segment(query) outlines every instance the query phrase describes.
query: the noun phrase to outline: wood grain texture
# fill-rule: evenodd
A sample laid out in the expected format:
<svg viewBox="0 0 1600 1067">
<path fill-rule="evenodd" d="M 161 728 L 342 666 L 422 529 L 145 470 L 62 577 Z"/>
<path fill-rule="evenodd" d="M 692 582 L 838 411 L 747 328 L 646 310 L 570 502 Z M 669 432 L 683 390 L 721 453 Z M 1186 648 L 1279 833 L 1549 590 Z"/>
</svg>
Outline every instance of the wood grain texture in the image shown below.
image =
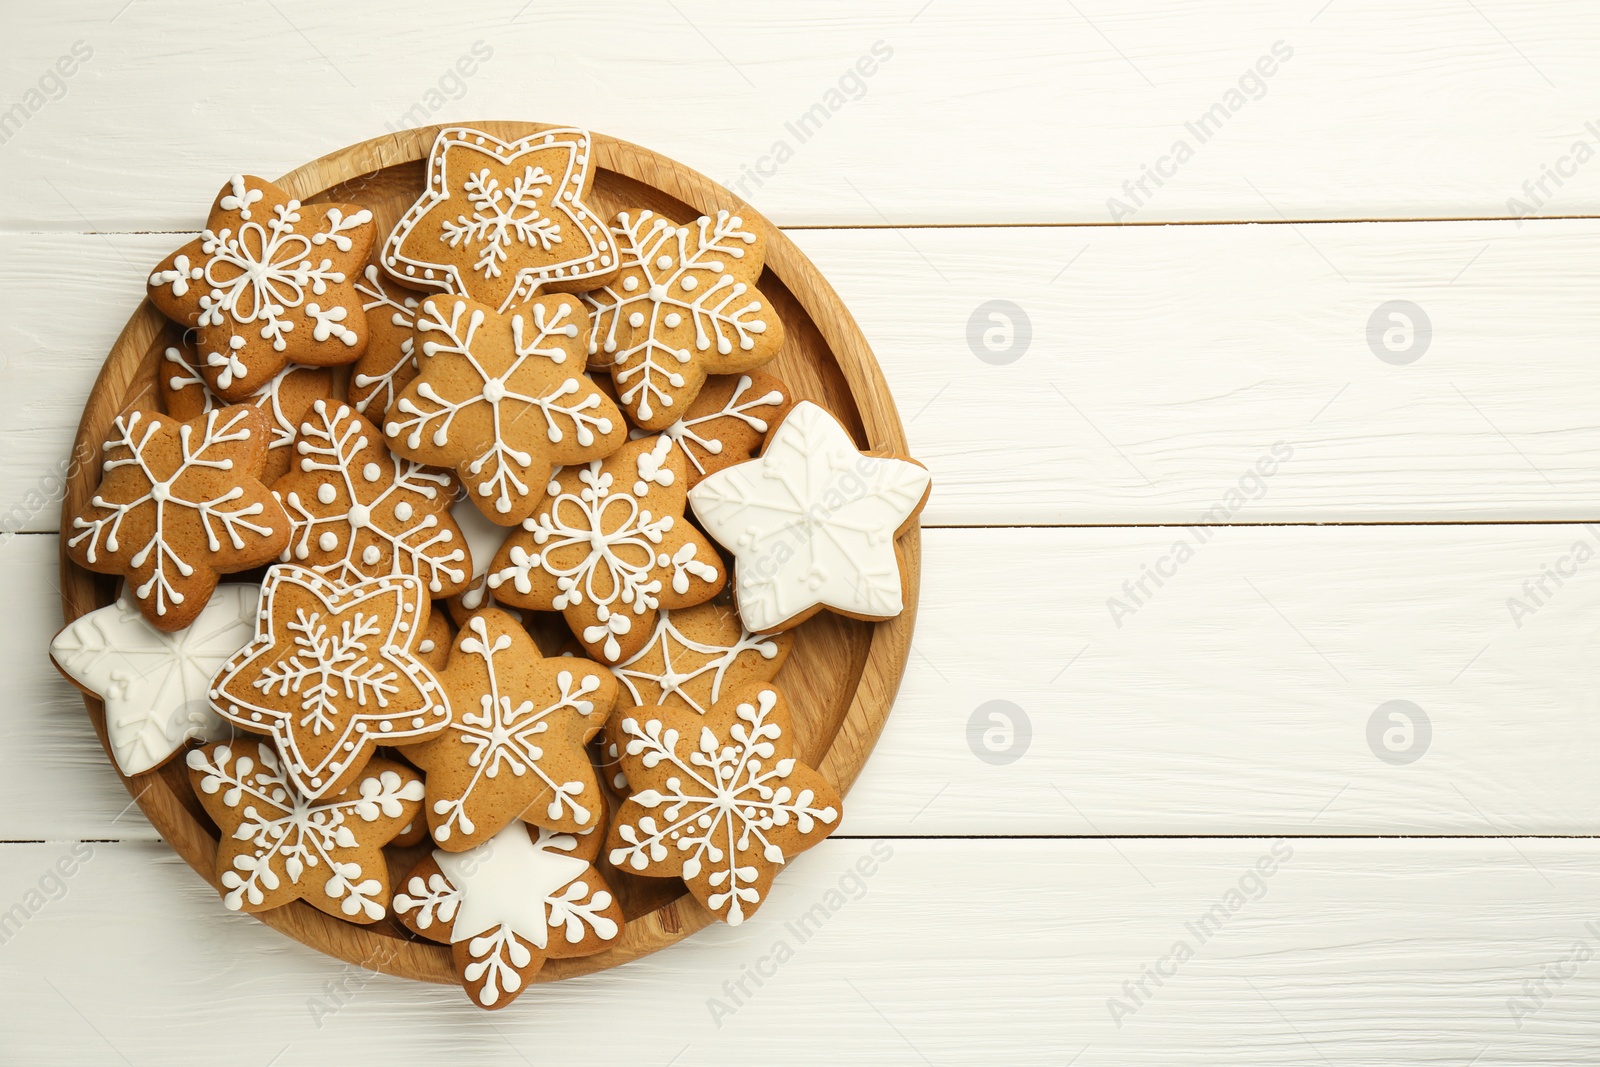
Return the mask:
<svg viewBox="0 0 1600 1067">
<path fill-rule="evenodd" d="M 1117 626 L 1106 605 L 1188 535 L 1174 530 L 929 530 L 924 535 L 924 593 L 911 660 L 883 738 L 849 797 L 841 833 L 898 836 L 1056 834 L 1596 834 L 1600 784 L 1590 765 L 1600 737 L 1600 526 L 1239 527 L 1220 531 Z M 40 655 L 51 625 L 54 537 L 19 537 L 0 552 L 0 587 L 15 590 L 15 610 L 0 616 L 0 664 L 19 694 L 11 715 L 0 719 L 0 840 L 150 838 L 154 833 L 128 804 L 81 714 L 80 701 Z M 1381 703 L 1411 700 L 1429 717 L 1434 736 L 1421 758 L 1406 766 L 1382 762 L 1368 745 L 1368 721 Z M 1030 736 L 1014 763 L 985 763 L 969 739 L 969 722 L 981 705 L 1007 700 L 1026 716 Z M 1541 605 L 1528 598 L 1525 581 L 1545 582 Z M 1571 547 L 1580 541 L 1596 556 L 1579 566 Z M 1573 574 L 1558 586 L 1543 573 L 1559 565 Z M 1507 602 L 1514 597 L 1535 610 L 1514 619 Z M 797 685 L 800 659 L 778 681 Z"/>
<path fill-rule="evenodd" d="M 13 103 L 78 39 L 95 51 L 57 98 L 36 109 L 0 152 L 0 229 L 184 230 L 214 193 L 220 169 L 283 173 L 318 146 L 328 151 L 407 121 L 414 126 L 526 110 L 644 144 L 728 183 L 758 165 L 769 174 L 744 193 L 780 225 L 1108 222 L 1107 200 L 1158 166 L 1171 172 L 1130 221 L 1506 216 L 1507 200 L 1561 159 L 1597 116 L 1591 61 L 1600 42 L 1600 12 L 1581 0 L 1388 3 L 1383 0 L 1246 0 L 1228 5 L 1031 0 L 994 7 L 918 0 L 868 5 L 832 0 L 768 12 L 730 1 L 612 4 L 596 37 L 588 4 L 496 0 L 444 18 L 419 0 L 390 4 L 382 35 L 367 8 L 296 0 L 242 7 L 220 20 L 203 1 L 141 5 L 67 25 L 47 6 L 9 13 L 3 100 Z M 1589 164 L 1552 186 L 1549 213 L 1600 212 L 1600 165 Z M 1239 85 L 1279 40 L 1294 53 L 1268 79 Z M 1229 116 L 1202 139 L 1186 127 L 1220 104 Z M 864 78 L 855 69 L 877 42 L 891 54 Z M 1195 152 L 1180 168 L 1160 162 L 1183 137 Z M 239 71 L 257 71 L 296 92 L 271 91 Z M 174 101 L 173 70 L 183 70 L 183 103 Z M 982 170 L 955 162 L 983 155 Z"/>
<path fill-rule="evenodd" d="M 835 286 L 870 340 L 904 414 L 911 451 L 934 471 L 935 486 L 925 524 L 1193 523 L 1217 506 L 1278 440 L 1295 453 L 1227 522 L 1588 520 L 1600 495 L 1600 427 L 1588 398 L 1600 384 L 1591 338 L 1600 332 L 1600 221 L 1555 220 L 1529 223 L 1473 222 L 1178 227 L 792 231 L 789 236 Z M 10 355 L 0 412 L 15 462 L 0 471 L 0 526 L 54 530 L 55 510 L 24 505 L 68 454 L 81 403 L 128 308 L 140 298 L 145 272 L 183 239 L 178 235 L 0 235 L 0 347 Z M 1367 321 L 1380 303 L 1411 299 L 1431 318 L 1434 339 L 1417 363 L 1384 363 L 1367 347 Z M 1032 342 L 1017 361 L 999 366 L 978 359 L 968 341 L 968 319 L 988 299 L 1010 299 L 1031 318 Z"/>
<path fill-rule="evenodd" d="M 217 1063 L 220 1048 L 228 1062 L 318 1064 L 561 1063 L 603 1061 L 650 1064 L 978 1063 L 1041 1065 L 1369 1065 L 1589 1063 L 1598 1037 L 1600 965 L 1568 962 L 1578 944 L 1594 952 L 1600 849 L 1595 841 L 1291 841 L 1241 841 L 884 841 L 835 839 L 796 859 L 758 919 L 739 928 L 714 927 L 688 943 L 617 969 L 532 991 L 489 1021 L 456 990 L 408 983 L 343 966 L 225 912 L 162 844 L 102 844 L 0 950 L 8 1010 L 0 1015 L 0 1044 L 9 1062 Z M 24 900 L 68 846 L 12 846 L 0 875 L 0 903 Z M 1523 984 L 1544 979 L 1548 995 L 1530 999 Z M 1113 1020 L 1112 998 L 1138 1009 Z M 1148 995 L 1135 1000 L 1124 985 L 1143 981 Z M 1181 940 L 1194 954 L 1180 963 L 1171 954 Z M 775 966 L 779 941 L 793 954 Z M 1144 970 L 1165 969 L 1158 987 Z"/>
<path fill-rule="evenodd" d="M 801 252 L 765 219 L 696 172 L 628 143 L 596 135 L 592 142 L 597 177 L 588 203 L 604 218 L 625 207 L 648 207 L 680 220 L 726 209 L 745 216 L 747 225 L 769 231 L 762 287 L 790 327 L 782 350 L 769 366 L 799 398 L 815 400 L 837 414 L 863 448 L 905 453 L 908 449 L 887 385 L 847 308 Z M 799 753 L 844 794 L 859 774 L 887 718 L 909 651 L 920 574 L 918 528 L 913 521 L 897 537 L 904 607 L 898 617 L 873 624 L 831 617 L 799 629 L 791 658 L 797 664 L 786 687 L 794 710 Z M 61 510 L 63 527 L 87 505 L 99 483 L 100 451 L 116 414 L 150 401 L 161 352 L 176 332 L 147 301 L 142 301 L 115 342 L 86 403 L 71 455 L 85 458 L 68 472 Z M 438 129 L 428 128 L 362 142 L 313 161 L 276 180 L 287 192 L 303 200 L 351 201 L 373 208 L 380 230 L 386 230 L 421 193 L 425 160 Z M 396 923 L 355 926 L 299 902 L 257 914 L 260 921 L 340 959 L 402 976 L 438 982 L 457 981 L 444 946 L 410 941 Z M 710 913 L 676 888 L 667 894 L 642 890 L 623 903 L 629 919 L 616 943 L 598 955 L 550 962 L 533 980 L 545 982 L 599 970 L 660 950 L 710 923 Z M 216 837 L 195 805 L 181 765 L 123 779 L 125 788 L 174 850 L 209 881 L 216 878 Z M 67 622 L 112 601 L 113 583 L 71 563 L 62 549 L 60 596 Z M 539 131 L 541 125 L 485 121 L 474 126 L 507 142 Z M 90 719 L 105 746 L 104 707 L 86 694 Z"/>
</svg>

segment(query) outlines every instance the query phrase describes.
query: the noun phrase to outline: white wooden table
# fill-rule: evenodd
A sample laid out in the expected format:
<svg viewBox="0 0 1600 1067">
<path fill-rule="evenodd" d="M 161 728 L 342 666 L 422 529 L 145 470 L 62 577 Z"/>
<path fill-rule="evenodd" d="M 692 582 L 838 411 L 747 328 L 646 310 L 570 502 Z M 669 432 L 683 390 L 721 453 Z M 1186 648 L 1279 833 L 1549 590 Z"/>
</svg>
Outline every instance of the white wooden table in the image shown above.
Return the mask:
<svg viewBox="0 0 1600 1067">
<path fill-rule="evenodd" d="M 1227 5 L 1115 0 L 757 4 L 646 0 L 607 7 L 508 0 L 463 15 L 423 4 L 4 2 L 0 112 L 0 433 L 13 461 L 0 474 L 1 543 L 0 910 L 23 903 L 29 919 L 0 943 L 0 1059 L 7 1063 L 376 1062 L 1343 1064 L 1592 1063 L 1600 1043 L 1600 774 L 1600 527 L 1583 524 L 1600 510 L 1600 10 L 1582 0 L 1235 0 Z M 348 969 L 223 908 L 129 805 L 44 643 L 56 624 L 57 475 L 98 365 L 159 257 L 186 238 L 225 173 L 271 174 L 396 126 L 493 117 L 572 122 L 651 146 L 734 186 L 793 235 L 839 290 L 879 354 L 919 457 L 933 469 L 919 632 L 898 705 L 835 838 L 794 863 L 755 923 L 712 929 L 641 963 L 539 991 L 488 1017 L 459 994 Z M 827 919 L 803 941 L 788 927 L 820 904 Z"/>
</svg>

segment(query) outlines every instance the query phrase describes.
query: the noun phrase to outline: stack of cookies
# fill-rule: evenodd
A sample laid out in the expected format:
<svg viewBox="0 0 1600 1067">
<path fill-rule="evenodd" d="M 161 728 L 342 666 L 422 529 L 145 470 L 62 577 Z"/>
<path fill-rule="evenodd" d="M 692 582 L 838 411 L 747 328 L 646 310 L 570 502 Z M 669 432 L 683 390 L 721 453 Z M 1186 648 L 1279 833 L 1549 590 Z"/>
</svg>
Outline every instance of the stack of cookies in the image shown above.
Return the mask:
<svg viewBox="0 0 1600 1067">
<path fill-rule="evenodd" d="M 299 899 L 352 924 L 395 919 L 416 935 L 450 945 L 463 986 L 486 1009 L 509 1004 L 548 958 L 596 954 L 619 941 L 627 923 L 607 873 L 679 879 L 712 915 L 736 925 L 759 909 L 780 866 L 837 828 L 841 800 L 822 774 L 798 760 L 789 705 L 774 680 L 802 623 L 821 609 L 878 621 L 903 610 L 896 540 L 927 500 L 928 472 L 909 458 L 861 453 L 839 420 L 762 369 L 784 349 L 784 323 L 759 286 L 768 235 L 730 211 L 679 221 L 639 208 L 604 219 L 588 206 L 595 167 L 588 133 L 554 128 L 508 143 L 471 128 L 447 128 L 433 144 L 423 194 L 384 238 L 370 210 L 355 204 L 303 204 L 269 181 L 237 175 L 221 188 L 202 233 L 151 272 L 149 298 L 184 334 L 160 355 L 158 404 L 123 412 L 105 444 L 100 488 L 62 536 L 74 563 L 123 579 L 118 601 L 73 622 L 53 641 L 52 656 L 65 675 L 105 701 L 108 741 L 124 775 L 146 774 L 182 753 L 196 797 L 220 833 L 216 876 L 227 908 L 258 913 Z M 392 887 L 384 851 L 427 842 L 421 861 Z"/>
</svg>

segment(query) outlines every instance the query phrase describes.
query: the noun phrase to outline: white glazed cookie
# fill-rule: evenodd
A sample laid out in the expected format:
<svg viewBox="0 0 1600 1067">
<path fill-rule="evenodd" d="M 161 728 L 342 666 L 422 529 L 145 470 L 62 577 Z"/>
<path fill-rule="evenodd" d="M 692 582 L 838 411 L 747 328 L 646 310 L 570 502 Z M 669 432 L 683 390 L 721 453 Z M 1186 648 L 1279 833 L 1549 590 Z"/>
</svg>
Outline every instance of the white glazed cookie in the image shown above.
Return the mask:
<svg viewBox="0 0 1600 1067">
<path fill-rule="evenodd" d="M 435 851 L 408 874 L 393 902 L 394 912 L 411 931 L 450 946 L 460 980 L 473 1002 L 486 1010 L 503 1007 L 515 999 L 548 959 L 592 955 L 613 943 L 621 934 L 625 918 L 616 897 L 593 864 L 603 838 L 602 827 L 582 834 L 559 833 L 514 822 L 471 851 L 456 853 Z"/>
<path fill-rule="evenodd" d="M 51 658 L 72 682 L 103 700 L 109 746 L 123 776 L 142 774 L 162 765 L 190 739 L 219 740 L 232 731 L 212 710 L 207 696 L 211 680 L 222 664 L 254 636 L 259 590 L 255 585 L 220 585 L 191 626 L 169 634 L 157 629 L 145 619 L 126 589 L 116 602 L 81 616 L 58 633 L 51 645 Z"/>
<path fill-rule="evenodd" d="M 735 556 L 734 594 L 744 626 L 757 633 L 788 629 L 824 608 L 852 617 L 874 621 L 896 616 L 904 609 L 896 540 L 925 503 L 931 482 L 926 468 L 906 458 L 862 455 L 842 425 L 820 406 L 805 400 L 794 407 L 769 437 L 760 457 L 708 476 L 688 493 L 695 515 L 707 532 Z"/>
<path fill-rule="evenodd" d="M 465 588 L 473 570 L 466 542 L 449 511 L 456 491 L 450 475 L 392 455 L 384 446 L 380 431 L 350 408 L 337 402 L 317 400 L 300 427 L 294 468 L 272 485 L 294 527 L 282 559 L 304 565 L 343 582 L 394 574 L 411 574 L 424 581 L 430 597 L 447 598 Z"/>
<path fill-rule="evenodd" d="M 584 374 L 586 356 L 580 330 L 584 315 L 575 297 L 558 295 L 540 298 L 506 315 L 463 297 L 431 297 L 423 301 L 417 316 L 417 347 L 421 370 L 390 408 L 383 428 L 390 448 L 398 454 L 429 465 L 453 467 L 482 513 L 501 525 L 515 525 L 534 511 L 555 466 L 597 460 L 614 452 L 626 442 L 625 424 L 614 403 Z"/>
<path fill-rule="evenodd" d="M 508 143 L 476 129 L 449 126 L 438 133 L 430 153 L 427 189 L 391 232 L 380 262 L 388 273 L 403 284 L 467 296 L 503 311 L 541 292 L 579 292 L 603 284 L 618 271 L 616 252 L 604 221 L 585 203 L 593 177 L 592 143 L 587 131 L 554 127 Z"/>
<path fill-rule="evenodd" d="M 773 359 L 783 344 L 782 322 L 755 284 L 763 268 L 765 243 L 758 227 L 747 227 L 743 219 L 724 210 L 684 226 L 646 210 L 620 211 L 612 227 L 621 257 L 622 272 L 611 283 L 584 298 L 591 305 L 590 353 L 609 366 L 621 405 L 636 424 L 657 431 L 677 421 L 694 400 L 709 375 L 747 372 Z"/>
<path fill-rule="evenodd" d="M 201 369 L 215 392 L 228 401 L 245 400 L 290 362 L 321 367 L 349 363 L 360 357 L 366 343 L 366 322 L 353 281 L 370 254 L 376 236 L 371 211 L 348 204 L 305 205 L 274 184 L 253 176 L 235 175 L 218 194 L 201 235 L 166 258 L 148 278 L 148 295 L 157 308 L 180 325 L 195 329 Z"/>
<path fill-rule="evenodd" d="M 417 658 L 416 648 L 427 625 L 430 604 L 421 581 L 408 574 L 340 585 L 307 568 L 279 564 L 267 571 L 254 640 L 229 659 L 215 679 L 209 698 L 221 717 L 247 731 L 270 735 L 284 756 L 284 772 L 300 793 L 315 801 L 339 792 L 360 774 L 379 744 L 402 744 L 424 740 L 448 727 L 451 709 L 435 675 Z"/>
</svg>

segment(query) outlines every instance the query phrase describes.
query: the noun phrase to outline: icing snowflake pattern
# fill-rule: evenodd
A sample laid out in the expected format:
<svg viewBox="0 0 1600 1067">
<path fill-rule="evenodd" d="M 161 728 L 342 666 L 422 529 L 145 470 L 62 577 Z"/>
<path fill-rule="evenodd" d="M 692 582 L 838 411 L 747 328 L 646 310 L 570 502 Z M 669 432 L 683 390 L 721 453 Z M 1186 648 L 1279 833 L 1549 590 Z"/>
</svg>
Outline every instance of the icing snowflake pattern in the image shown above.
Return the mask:
<svg viewBox="0 0 1600 1067">
<path fill-rule="evenodd" d="M 105 701 L 105 719 L 109 743 L 118 766 L 125 777 L 144 773 L 161 765 L 191 739 L 218 740 L 231 731 L 209 707 L 207 693 L 212 677 L 225 661 L 253 637 L 259 591 L 255 586 L 229 585 L 219 587 L 192 625 L 170 634 L 156 629 L 142 616 L 128 591 L 111 605 L 85 614 L 63 629 L 51 643 L 51 658 L 69 678 Z"/>
<path fill-rule="evenodd" d="M 694 469 L 690 476 L 691 486 L 711 471 L 729 465 L 726 435 L 711 427 L 726 420 L 733 420 L 747 428 L 754 435 L 760 435 L 753 444 L 759 445 L 775 416 L 784 409 L 786 398 L 784 391 L 776 386 L 776 380 L 762 376 L 775 385 L 751 396 L 754 380 L 749 374 L 739 376 L 724 402 L 708 411 L 692 413 L 661 430 L 685 456 Z M 733 459 L 733 463 L 749 457 L 749 451 Z M 634 431 L 641 436 L 648 431 Z"/>
<path fill-rule="evenodd" d="M 531 512 L 554 465 L 597 459 L 614 451 L 625 440 L 620 413 L 583 373 L 584 357 L 577 323 L 582 314 L 574 297 L 544 297 L 506 317 L 464 298 L 430 298 L 422 303 L 417 322 L 422 371 L 391 407 L 384 431 L 392 449 L 419 461 L 455 466 L 472 499 L 487 516 L 504 525 L 513 525 Z"/>
<path fill-rule="evenodd" d="M 127 573 L 142 611 L 162 629 L 180 628 L 198 613 L 215 584 L 218 572 L 207 562 L 226 550 L 233 557 L 232 570 L 243 570 L 267 561 L 280 553 L 288 522 L 280 506 L 242 464 L 260 453 L 265 436 L 265 416 L 249 406 L 214 409 L 184 424 L 138 410 L 117 417 L 104 447 L 103 482 L 85 512 L 74 518 L 67 546 L 81 566 L 104 573 Z M 200 538 L 207 553 L 193 559 L 179 553 L 186 540 Z M 162 454 L 175 437 L 178 449 L 175 465 Z M 185 592 L 179 585 L 192 586 L 195 578 L 201 587 Z M 131 545 L 123 541 L 126 533 L 139 543 Z"/>
<path fill-rule="evenodd" d="M 501 547 L 487 581 L 499 600 L 512 606 L 561 611 L 586 646 L 612 664 L 635 652 L 649 634 L 626 640 L 636 621 L 649 628 L 659 607 L 688 607 L 714 597 L 724 580 L 720 560 L 700 533 L 682 518 L 684 462 L 665 437 L 655 437 L 632 443 L 612 458 L 558 471 L 539 510 Z"/>
<path fill-rule="evenodd" d="M 377 266 L 369 264 L 354 289 L 363 298 L 362 307 L 368 318 L 370 340 L 366 350 L 352 371 L 348 397 L 358 413 L 380 421 L 399 394 L 416 375 L 418 370 L 414 352 L 414 329 L 419 297 L 398 288 L 393 293 Z"/>
<path fill-rule="evenodd" d="M 432 742 L 406 750 L 409 757 L 428 772 L 428 822 L 435 841 L 451 851 L 462 851 L 494 833 L 518 814 L 556 829 L 578 830 L 593 826 L 600 813 L 594 775 L 583 749 L 614 703 L 616 687 L 598 667 L 576 657 L 545 661 L 522 627 L 505 612 L 485 611 L 469 617 L 440 681 L 454 696 L 451 726 Z M 578 772 L 570 777 L 558 772 L 563 765 Z M 527 810 L 538 800 L 545 800 L 538 812 Z"/>
<path fill-rule="evenodd" d="M 399 744 L 423 740 L 445 729 L 450 715 L 448 700 L 434 676 L 413 653 L 427 618 L 428 601 L 420 581 L 405 574 L 338 585 L 306 568 L 279 564 L 267 571 L 255 639 L 233 656 L 218 674 L 209 697 L 221 717 L 248 731 L 271 734 L 285 757 L 285 770 L 298 790 L 314 800 L 337 791 L 366 765 L 378 743 Z"/>
<path fill-rule="evenodd" d="M 590 355 L 608 359 L 622 406 L 646 429 L 661 430 L 693 401 L 708 375 L 748 371 L 770 360 L 782 345 L 782 323 L 754 285 L 762 267 L 763 249 L 757 233 L 745 228 L 743 219 L 724 210 L 683 227 L 648 211 L 620 212 L 613 226 L 623 269 L 616 280 L 584 298 L 591 307 Z"/>
<path fill-rule="evenodd" d="M 430 153 L 428 187 L 391 233 L 381 259 L 386 272 L 404 283 L 471 297 L 503 311 L 536 295 L 541 288 L 582 291 L 616 273 L 616 253 L 604 223 L 584 202 L 591 183 L 591 138 L 583 131 L 565 128 L 545 130 L 509 143 L 472 128 L 452 127 L 440 131 Z"/>
<path fill-rule="evenodd" d="M 634 705 L 664 705 L 672 701 L 704 715 L 720 699 L 724 677 L 742 656 L 747 662 L 757 660 L 772 664 L 780 660 L 781 640 L 750 633 L 730 617 L 731 641 L 705 642 L 686 636 L 674 620 L 690 613 L 723 613 L 725 609 L 709 605 L 677 612 L 662 611 L 649 642 L 639 652 L 611 670 L 626 688 Z M 645 666 L 646 661 L 659 661 L 660 666 Z"/>
<path fill-rule="evenodd" d="M 482 1008 L 499 1008 L 516 996 L 548 958 L 594 954 L 621 934 L 622 914 L 612 891 L 592 865 L 593 851 L 583 837 L 540 829 L 532 841 L 527 827 L 514 822 L 484 844 L 464 853 L 435 852 L 407 877 L 403 892 L 394 896 L 394 911 L 409 927 L 426 937 L 453 945 L 458 972 L 471 998 Z"/>
<path fill-rule="evenodd" d="M 906 460 L 861 455 L 839 421 L 817 405 L 805 400 L 794 407 L 770 437 L 760 457 L 710 475 L 688 492 L 695 514 L 710 535 L 735 555 L 735 597 L 746 626 L 758 632 L 782 628 L 822 606 L 865 619 L 897 616 L 904 606 L 894 536 L 923 502 L 930 482 L 927 469 Z"/>
<path fill-rule="evenodd" d="M 681 876 L 698 899 L 732 926 L 739 924 L 760 905 L 779 865 L 825 838 L 839 818 L 838 795 L 816 771 L 794 759 L 790 726 L 775 689 L 762 687 L 719 722 L 678 708 L 630 714 L 620 722 L 625 772 L 636 790 L 627 800 L 608 839 L 609 861 L 619 868 L 654 876 Z"/>
<path fill-rule="evenodd" d="M 298 791 L 269 742 L 233 747 L 224 743 L 191 752 L 186 760 L 201 803 L 225 831 L 217 856 L 224 905 L 231 910 L 261 911 L 300 897 L 322 909 L 363 923 L 384 918 L 388 900 L 387 873 L 381 849 L 416 812 L 423 795 L 422 781 L 412 771 L 390 761 L 374 761 L 368 773 L 346 790 L 327 801 L 315 802 Z"/>
<path fill-rule="evenodd" d="M 324 365 L 354 361 L 365 345 L 365 322 L 347 276 L 369 254 L 374 238 L 372 212 L 349 205 L 306 206 L 260 178 L 233 176 L 199 238 L 173 255 L 148 278 L 152 299 L 166 315 L 198 330 L 202 369 L 217 393 L 230 400 L 243 399 L 276 373 L 286 360 Z"/>
<path fill-rule="evenodd" d="M 355 582 L 389 574 L 411 574 L 423 580 L 432 597 L 448 597 L 463 589 L 472 573 L 463 535 L 449 514 L 454 492 L 449 475 L 391 455 L 376 428 L 345 405 L 318 400 L 300 428 L 295 469 L 274 485 L 294 528 L 283 560 L 301 563 L 338 580 Z"/>
</svg>

